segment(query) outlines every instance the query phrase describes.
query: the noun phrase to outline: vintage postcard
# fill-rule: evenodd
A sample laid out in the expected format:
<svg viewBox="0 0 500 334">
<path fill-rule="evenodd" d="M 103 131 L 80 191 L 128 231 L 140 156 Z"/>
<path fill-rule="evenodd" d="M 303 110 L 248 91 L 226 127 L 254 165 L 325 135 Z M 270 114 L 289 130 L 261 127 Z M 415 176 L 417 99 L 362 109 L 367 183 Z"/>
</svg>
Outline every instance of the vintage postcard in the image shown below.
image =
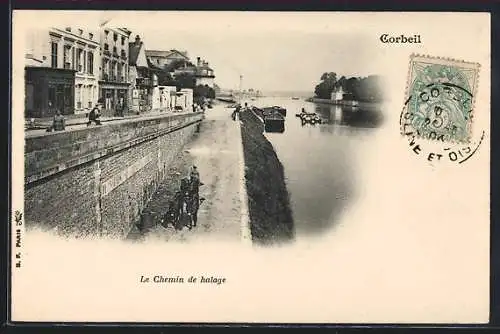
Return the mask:
<svg viewBox="0 0 500 334">
<path fill-rule="evenodd" d="M 27 322 L 220 323 L 487 323 L 489 315 L 490 46 L 490 17 L 488 13 L 374 12 L 275 12 L 81 11 L 19 10 L 13 12 L 11 279 L 11 320 Z"/>
</svg>

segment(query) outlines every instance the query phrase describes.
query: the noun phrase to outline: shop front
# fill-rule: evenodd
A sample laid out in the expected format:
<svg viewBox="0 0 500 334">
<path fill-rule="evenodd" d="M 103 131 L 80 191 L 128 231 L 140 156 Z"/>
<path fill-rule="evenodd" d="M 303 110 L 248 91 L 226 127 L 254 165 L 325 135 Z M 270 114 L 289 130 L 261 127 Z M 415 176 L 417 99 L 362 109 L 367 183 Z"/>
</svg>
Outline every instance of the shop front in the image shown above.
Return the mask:
<svg viewBox="0 0 500 334">
<path fill-rule="evenodd" d="M 127 112 L 129 108 L 128 103 L 128 84 L 119 85 L 117 84 L 107 84 L 101 82 L 101 88 L 99 94 L 99 98 L 103 100 L 103 114 L 108 115 L 108 116 L 121 114 Z"/>
<path fill-rule="evenodd" d="M 75 70 L 39 67 L 25 67 L 25 117 L 32 118 L 53 117 L 58 109 L 64 115 L 74 114 L 75 74 Z"/>
</svg>

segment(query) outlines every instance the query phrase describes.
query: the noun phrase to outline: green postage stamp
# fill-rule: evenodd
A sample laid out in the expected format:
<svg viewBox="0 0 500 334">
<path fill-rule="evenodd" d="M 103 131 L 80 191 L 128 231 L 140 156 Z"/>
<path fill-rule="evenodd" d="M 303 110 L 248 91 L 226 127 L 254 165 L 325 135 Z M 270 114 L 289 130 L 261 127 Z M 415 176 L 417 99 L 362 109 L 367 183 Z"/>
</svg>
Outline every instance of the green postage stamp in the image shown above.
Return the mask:
<svg viewBox="0 0 500 334">
<path fill-rule="evenodd" d="M 480 64 L 444 58 L 418 55 L 413 54 L 410 58 L 410 62 L 405 103 L 405 109 L 402 114 L 401 131 L 403 135 L 410 135 L 425 139 L 451 143 L 469 143 L 472 129 L 474 101 L 477 89 Z"/>
</svg>

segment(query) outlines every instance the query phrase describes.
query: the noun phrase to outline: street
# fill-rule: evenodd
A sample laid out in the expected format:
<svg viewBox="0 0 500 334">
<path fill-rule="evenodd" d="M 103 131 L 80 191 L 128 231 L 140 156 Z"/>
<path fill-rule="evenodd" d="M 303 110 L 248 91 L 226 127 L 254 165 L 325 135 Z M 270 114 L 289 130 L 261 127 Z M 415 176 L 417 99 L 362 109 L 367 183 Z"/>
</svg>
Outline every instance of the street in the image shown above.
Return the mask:
<svg viewBox="0 0 500 334">
<path fill-rule="evenodd" d="M 232 242 L 240 240 L 245 237 L 249 240 L 249 229 L 246 223 L 247 219 L 246 198 L 244 183 L 242 178 L 243 160 L 239 123 L 232 121 L 230 115 L 233 109 L 226 108 L 221 104 L 216 104 L 213 109 L 206 110 L 206 118 L 201 125 L 199 134 L 184 149 L 175 163 L 174 170 L 178 170 L 178 179 L 186 175 L 193 164 L 197 166 L 199 171 L 201 180 L 204 184 L 200 188 L 200 197 L 205 199 L 200 206 L 198 214 L 198 225 L 191 230 L 185 228 L 181 231 L 175 231 L 173 227 L 165 228 L 159 225 L 145 236 L 145 240 L 157 240 L 189 242 L 196 241 L 227 241 Z M 161 193 L 156 200 L 155 195 L 149 204 L 153 206 L 161 197 Z"/>
</svg>

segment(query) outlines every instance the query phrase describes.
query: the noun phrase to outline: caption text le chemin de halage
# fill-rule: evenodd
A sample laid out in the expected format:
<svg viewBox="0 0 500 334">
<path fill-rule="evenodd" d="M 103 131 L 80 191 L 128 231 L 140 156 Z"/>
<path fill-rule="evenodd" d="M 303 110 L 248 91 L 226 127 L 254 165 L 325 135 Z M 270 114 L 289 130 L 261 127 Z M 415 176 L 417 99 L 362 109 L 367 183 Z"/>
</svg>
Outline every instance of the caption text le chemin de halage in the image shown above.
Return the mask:
<svg viewBox="0 0 500 334">
<path fill-rule="evenodd" d="M 141 275 L 140 279 L 140 283 L 152 283 L 175 284 L 182 284 L 186 283 L 191 284 L 222 285 L 226 283 L 227 281 L 225 277 L 219 277 L 211 275 L 190 275 L 186 276 L 172 275 L 148 275 L 150 276 Z"/>
</svg>

